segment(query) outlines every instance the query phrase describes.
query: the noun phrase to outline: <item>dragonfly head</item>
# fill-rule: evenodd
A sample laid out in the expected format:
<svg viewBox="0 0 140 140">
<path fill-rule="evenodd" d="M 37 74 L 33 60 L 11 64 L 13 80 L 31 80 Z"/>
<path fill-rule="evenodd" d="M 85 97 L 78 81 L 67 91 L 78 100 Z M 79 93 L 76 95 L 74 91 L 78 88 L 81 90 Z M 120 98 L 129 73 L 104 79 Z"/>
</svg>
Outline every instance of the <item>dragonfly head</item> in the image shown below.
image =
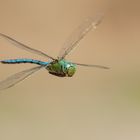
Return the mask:
<svg viewBox="0 0 140 140">
<path fill-rule="evenodd" d="M 76 70 L 76 65 L 71 63 L 67 63 L 66 66 L 66 75 L 69 77 L 71 77 L 75 74 Z"/>
</svg>

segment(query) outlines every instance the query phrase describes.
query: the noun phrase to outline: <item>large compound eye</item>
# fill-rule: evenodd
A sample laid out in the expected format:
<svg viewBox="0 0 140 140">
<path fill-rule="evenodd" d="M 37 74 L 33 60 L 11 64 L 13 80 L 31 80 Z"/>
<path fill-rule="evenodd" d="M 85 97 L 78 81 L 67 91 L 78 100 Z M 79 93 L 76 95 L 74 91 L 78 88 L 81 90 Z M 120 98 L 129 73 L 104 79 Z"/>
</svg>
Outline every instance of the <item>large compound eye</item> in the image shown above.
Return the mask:
<svg viewBox="0 0 140 140">
<path fill-rule="evenodd" d="M 67 70 L 67 73 L 69 77 L 72 77 L 76 71 L 76 68 L 73 66 L 69 66 Z"/>
</svg>

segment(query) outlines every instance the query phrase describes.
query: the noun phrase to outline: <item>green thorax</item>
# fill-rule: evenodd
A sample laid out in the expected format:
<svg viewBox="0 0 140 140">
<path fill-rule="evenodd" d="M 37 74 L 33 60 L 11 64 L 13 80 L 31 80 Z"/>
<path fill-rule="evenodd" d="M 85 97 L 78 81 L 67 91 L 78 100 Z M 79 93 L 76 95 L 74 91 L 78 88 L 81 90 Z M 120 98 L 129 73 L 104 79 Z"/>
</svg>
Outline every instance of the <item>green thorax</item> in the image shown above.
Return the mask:
<svg viewBox="0 0 140 140">
<path fill-rule="evenodd" d="M 72 77 L 74 74 L 76 70 L 76 65 L 70 62 L 63 60 L 54 60 L 56 61 L 52 61 L 46 68 L 49 72 L 50 73 L 57 76 L 62 77 L 69 76 L 67 77 Z"/>
</svg>

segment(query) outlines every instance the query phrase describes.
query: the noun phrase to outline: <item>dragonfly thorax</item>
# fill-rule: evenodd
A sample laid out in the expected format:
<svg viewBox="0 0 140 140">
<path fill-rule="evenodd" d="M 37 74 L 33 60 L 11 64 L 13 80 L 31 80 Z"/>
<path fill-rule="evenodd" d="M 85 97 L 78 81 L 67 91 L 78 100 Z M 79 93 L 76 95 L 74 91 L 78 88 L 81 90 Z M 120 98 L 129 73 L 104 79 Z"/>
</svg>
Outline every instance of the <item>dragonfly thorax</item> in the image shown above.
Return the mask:
<svg viewBox="0 0 140 140">
<path fill-rule="evenodd" d="M 69 77 L 72 77 L 74 74 L 76 70 L 76 65 L 72 63 L 68 62 L 64 60 L 54 60 L 56 61 L 52 61 L 46 68 L 49 72 L 49 73 L 54 75 L 56 76 L 63 77 L 67 77 L 65 76 Z"/>
</svg>

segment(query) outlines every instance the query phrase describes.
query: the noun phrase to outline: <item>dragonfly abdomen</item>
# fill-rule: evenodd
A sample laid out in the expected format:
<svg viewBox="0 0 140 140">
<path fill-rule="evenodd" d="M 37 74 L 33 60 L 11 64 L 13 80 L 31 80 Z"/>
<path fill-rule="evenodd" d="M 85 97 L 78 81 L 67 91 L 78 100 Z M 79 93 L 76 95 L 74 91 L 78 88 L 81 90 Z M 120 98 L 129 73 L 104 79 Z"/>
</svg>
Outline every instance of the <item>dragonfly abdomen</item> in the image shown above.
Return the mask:
<svg viewBox="0 0 140 140">
<path fill-rule="evenodd" d="M 48 62 L 44 62 L 39 60 L 29 59 L 7 59 L 9 60 L 4 60 L 0 61 L 1 63 L 6 64 L 15 64 L 26 63 L 30 63 L 40 65 L 46 65 L 50 63 Z"/>
</svg>

